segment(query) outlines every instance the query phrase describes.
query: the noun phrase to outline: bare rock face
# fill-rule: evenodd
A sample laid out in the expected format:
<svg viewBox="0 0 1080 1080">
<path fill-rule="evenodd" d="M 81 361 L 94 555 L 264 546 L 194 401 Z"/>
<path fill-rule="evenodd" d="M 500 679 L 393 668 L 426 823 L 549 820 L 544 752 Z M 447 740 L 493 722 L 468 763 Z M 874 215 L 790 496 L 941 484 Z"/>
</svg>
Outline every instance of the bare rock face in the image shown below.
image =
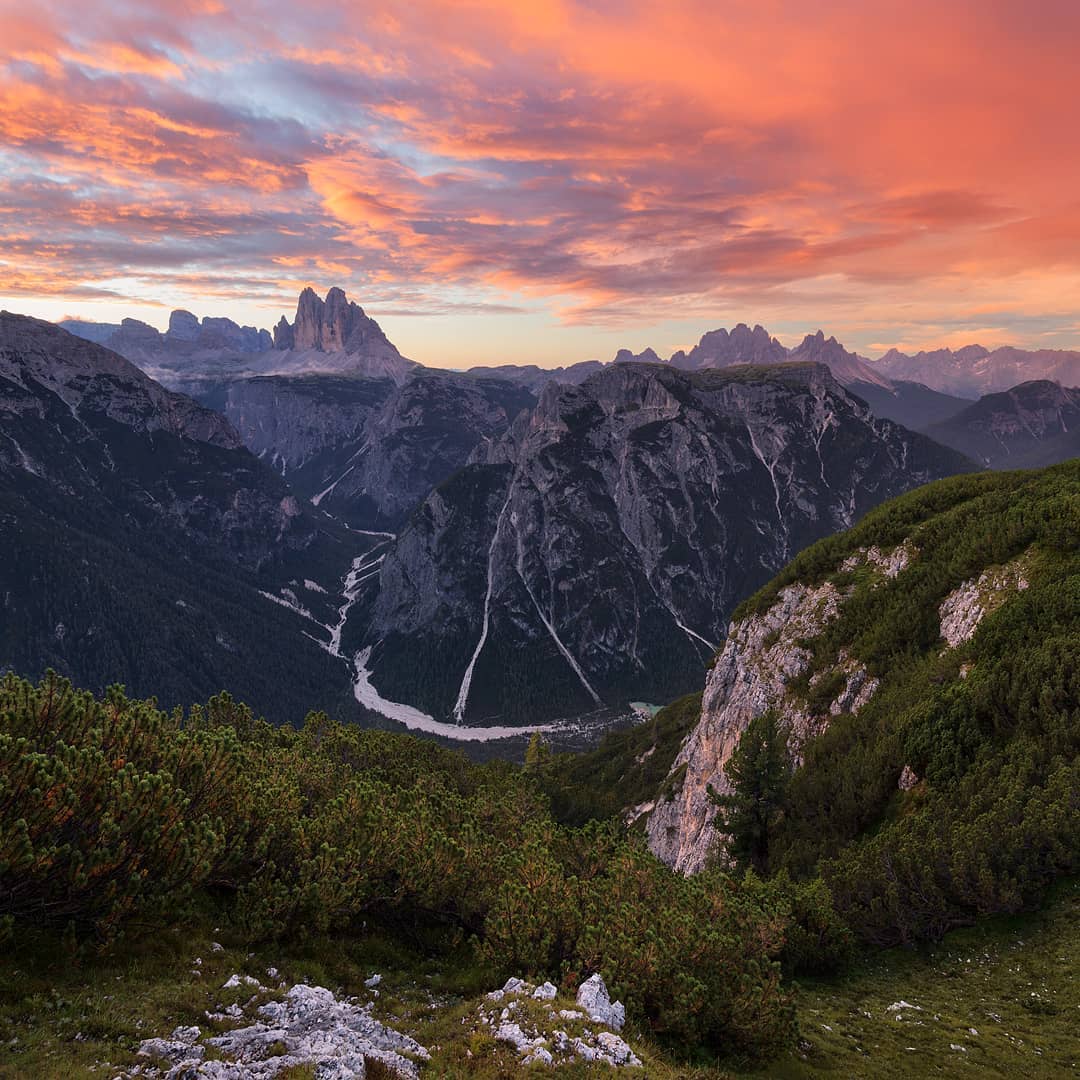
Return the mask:
<svg viewBox="0 0 1080 1080">
<path fill-rule="evenodd" d="M 949 648 L 954 648 L 970 640 L 983 618 L 1003 604 L 1013 594 L 1028 588 L 1027 567 L 1028 556 L 1024 555 L 1003 566 L 987 569 L 978 578 L 967 581 L 948 595 L 940 606 L 941 635 Z"/>
<path fill-rule="evenodd" d="M 201 329 L 199 319 L 193 314 L 185 310 L 175 310 L 170 314 L 169 327 L 166 334 L 170 339 L 178 341 L 193 342 L 197 340 Z"/>
<path fill-rule="evenodd" d="M 346 375 L 270 376 L 233 381 L 225 390 L 224 411 L 250 449 L 320 507 L 362 529 L 393 530 L 431 490 L 465 465 L 476 448 L 501 437 L 521 411 L 530 409 L 536 400 L 528 390 L 506 381 L 420 369 L 399 386 L 390 379 L 360 378 Z"/>
<path fill-rule="evenodd" d="M 578 387 L 548 384 L 532 414 L 520 417 L 502 439 L 478 447 L 470 463 L 423 502 L 386 555 L 365 641 L 372 646 L 373 682 L 386 697 L 421 707 L 434 716 L 556 718 L 633 700 L 664 701 L 694 689 L 737 600 L 770 578 L 794 553 L 819 537 L 845 527 L 879 501 L 939 475 L 964 469 L 964 461 L 886 421 L 877 420 L 820 365 L 788 364 L 682 373 L 669 365 L 613 364 Z"/>
<path fill-rule="evenodd" d="M 330 288 L 324 301 L 309 286 L 299 296 L 294 324 L 288 332 L 280 323 L 275 333 L 275 341 L 297 353 L 341 354 L 341 358 L 327 369 L 403 381 L 415 364 L 404 358 L 387 338 L 377 322 L 367 316 L 359 305 L 350 301 L 340 288 Z M 314 370 L 320 366 L 319 362 L 308 359 L 307 366 Z"/>
<path fill-rule="evenodd" d="M 676 757 L 671 774 L 671 799 L 658 801 L 647 821 L 647 834 L 651 850 L 666 863 L 686 875 L 701 871 L 719 839 L 712 823 L 716 811 L 707 793 L 710 786 L 721 795 L 732 791 L 723 769 L 751 720 L 773 709 L 780 710 L 790 729 L 796 754 L 804 740 L 821 732 L 829 717 L 811 716 L 805 702 L 790 690 L 791 683 L 806 671 L 812 657 L 804 642 L 819 635 L 839 614 L 848 593 L 827 582 L 815 588 L 799 583 L 782 589 L 776 602 L 764 614 L 751 615 L 730 627 L 726 642 L 706 681 L 700 720 Z M 878 685 L 857 662 L 841 656 L 841 668 L 847 676 L 843 689 L 828 710 L 828 715 L 859 711 Z M 908 564 L 913 552 L 905 545 L 886 553 L 874 548 L 857 553 L 844 563 L 845 569 L 869 563 L 881 569 L 883 580 L 897 576 Z"/>
</svg>

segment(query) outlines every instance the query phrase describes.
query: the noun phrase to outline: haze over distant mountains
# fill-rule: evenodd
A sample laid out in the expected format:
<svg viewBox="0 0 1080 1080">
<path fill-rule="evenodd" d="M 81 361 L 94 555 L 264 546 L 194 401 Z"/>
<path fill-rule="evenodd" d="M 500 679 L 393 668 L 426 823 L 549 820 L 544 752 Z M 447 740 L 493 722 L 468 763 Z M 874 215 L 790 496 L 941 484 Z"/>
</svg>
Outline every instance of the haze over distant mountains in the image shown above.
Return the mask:
<svg viewBox="0 0 1080 1080">
<path fill-rule="evenodd" d="M 324 300 L 308 287 L 299 296 L 293 323 L 283 315 L 272 333 L 223 318 L 199 319 L 188 311 L 173 311 L 165 333 L 133 318 L 116 325 L 65 319 L 60 325 L 71 332 L 114 349 L 170 385 L 228 376 L 314 372 L 389 378 L 400 384 L 417 365 L 401 355 L 379 326 L 339 288 L 330 288 Z M 761 364 L 808 360 L 825 363 L 844 385 L 863 384 L 903 398 L 904 384 L 917 383 L 939 394 L 968 400 L 1036 379 L 1047 379 L 1068 386 L 1080 385 L 1080 350 L 1026 350 L 1005 345 L 991 351 L 977 344 L 905 354 L 893 348 L 875 360 L 847 350 L 836 338 L 818 330 L 790 350 L 761 326 L 739 325 L 707 331 L 693 348 L 664 358 L 653 348 L 618 350 L 613 362 L 666 363 L 686 372 L 741 363 Z M 577 384 L 605 365 L 594 360 L 553 368 L 511 364 L 474 366 L 466 373 L 510 380 L 537 393 L 549 379 Z M 929 399 L 912 403 L 912 407 L 930 406 L 927 424 L 941 418 Z M 888 404 L 879 394 L 877 406 Z M 913 418 L 897 415 L 902 422 Z"/>
<path fill-rule="evenodd" d="M 283 315 L 273 332 L 239 325 L 229 318 L 198 318 L 190 312 L 179 310 L 171 312 L 168 329 L 162 333 L 146 323 L 126 318 L 119 324 L 88 323 L 76 320 L 64 320 L 58 325 L 79 336 L 111 348 L 168 385 L 182 389 L 206 379 L 240 377 L 258 374 L 297 374 L 312 371 L 337 373 L 403 381 L 416 364 L 401 355 L 375 322 L 339 288 L 330 288 L 324 300 L 308 287 L 299 296 L 293 323 Z"/>
</svg>

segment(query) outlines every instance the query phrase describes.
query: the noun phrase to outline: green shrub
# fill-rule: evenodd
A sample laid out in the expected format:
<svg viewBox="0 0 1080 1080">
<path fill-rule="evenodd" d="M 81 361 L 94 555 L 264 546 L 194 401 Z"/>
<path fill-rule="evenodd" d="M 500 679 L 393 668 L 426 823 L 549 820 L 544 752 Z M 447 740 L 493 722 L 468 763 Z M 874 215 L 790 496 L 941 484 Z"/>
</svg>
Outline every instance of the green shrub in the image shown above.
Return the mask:
<svg viewBox="0 0 1080 1080">
<path fill-rule="evenodd" d="M 77 930 L 108 940 L 132 914 L 147 914 L 164 906 L 178 914 L 194 888 L 212 876 L 226 851 L 224 811 L 233 808 L 229 793 L 239 771 L 237 738 L 228 730 L 186 726 L 178 713 L 166 717 L 149 702 L 131 703 L 114 687 L 100 701 L 50 672 L 36 688 L 10 674 L 0 682 L 0 916 L 46 928 L 74 924 Z"/>
</svg>

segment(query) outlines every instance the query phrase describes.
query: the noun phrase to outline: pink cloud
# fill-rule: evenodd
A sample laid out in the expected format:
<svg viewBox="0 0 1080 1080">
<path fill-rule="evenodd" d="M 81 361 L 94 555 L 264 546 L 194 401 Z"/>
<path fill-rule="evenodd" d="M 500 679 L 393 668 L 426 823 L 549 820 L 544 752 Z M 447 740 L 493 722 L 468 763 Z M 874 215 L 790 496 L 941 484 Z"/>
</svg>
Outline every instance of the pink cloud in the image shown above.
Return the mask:
<svg viewBox="0 0 1080 1080">
<path fill-rule="evenodd" d="M 340 280 L 356 292 L 421 290 L 434 311 L 460 302 L 506 304 L 507 294 L 541 299 L 569 323 L 628 322 L 806 297 L 821 324 L 863 298 L 887 321 L 882 295 L 952 298 L 960 287 L 1002 305 L 1017 274 L 1044 282 L 1080 271 L 1080 146 L 1067 136 L 1080 83 L 1070 44 L 1080 38 L 1080 8 L 1055 0 L 1032 9 L 1010 0 L 857 4 L 852 0 L 650 4 L 546 0 L 508 5 L 492 0 L 424 0 L 408 5 L 171 0 L 157 6 L 90 0 L 76 21 L 58 5 L 10 15 L 0 56 L 0 123 L 6 191 L 22 210 L 0 216 L 0 239 L 26 288 L 110 293 L 123 280 L 169 296 L 227 287 L 228 270 L 260 295 L 275 295 L 294 280 Z M 1025 301 L 1039 308 L 1039 288 L 1023 286 Z"/>
</svg>

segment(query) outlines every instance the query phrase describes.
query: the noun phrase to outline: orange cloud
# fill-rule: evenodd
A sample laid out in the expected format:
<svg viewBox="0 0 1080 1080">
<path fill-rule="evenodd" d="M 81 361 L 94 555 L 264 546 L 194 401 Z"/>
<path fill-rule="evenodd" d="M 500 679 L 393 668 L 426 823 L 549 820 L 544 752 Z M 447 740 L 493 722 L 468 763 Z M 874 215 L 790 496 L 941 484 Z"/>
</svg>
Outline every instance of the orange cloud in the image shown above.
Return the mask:
<svg viewBox="0 0 1080 1080">
<path fill-rule="evenodd" d="M 789 0 L 684 0 L 662 5 L 645 0 L 418 0 L 410 5 L 171 0 L 134 12 L 118 0 L 89 0 L 78 22 L 45 7 L 9 14 L 0 51 L 0 146 L 18 212 L 0 214 L 0 238 L 26 287 L 110 290 L 230 290 L 277 295 L 283 269 L 300 281 L 333 275 L 357 292 L 425 289 L 434 311 L 454 302 L 503 302 L 506 292 L 539 299 L 568 325 L 631 323 L 760 309 L 790 320 L 801 303 L 813 324 L 842 323 L 869 346 L 913 312 L 929 319 L 935 296 L 949 316 L 986 330 L 980 304 L 1003 310 L 1001 325 L 1025 334 L 1025 317 L 1080 322 L 1062 284 L 1080 273 L 1080 146 L 1071 136 L 1080 77 L 1071 45 L 1080 39 L 1080 6 L 1048 0 L 1035 11 L 1016 0 L 883 0 L 879 3 Z"/>
</svg>

